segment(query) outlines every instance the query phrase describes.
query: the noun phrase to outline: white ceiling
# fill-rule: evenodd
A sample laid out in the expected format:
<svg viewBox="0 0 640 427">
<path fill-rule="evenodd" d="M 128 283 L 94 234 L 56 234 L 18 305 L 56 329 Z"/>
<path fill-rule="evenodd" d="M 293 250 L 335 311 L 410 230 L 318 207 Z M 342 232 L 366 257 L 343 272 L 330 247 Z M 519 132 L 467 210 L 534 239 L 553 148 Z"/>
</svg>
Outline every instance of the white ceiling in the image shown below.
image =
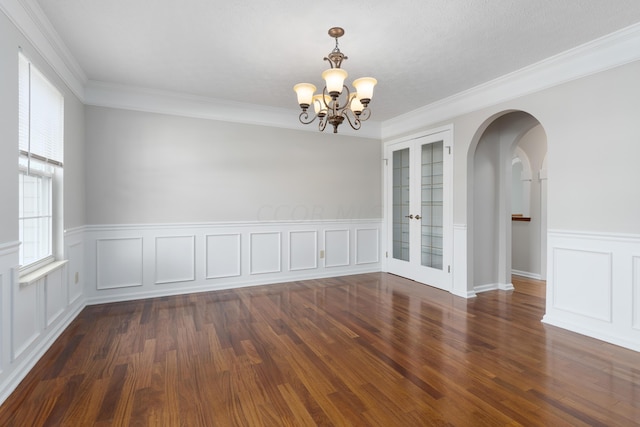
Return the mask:
<svg viewBox="0 0 640 427">
<path fill-rule="evenodd" d="M 346 33 L 340 40 L 340 49 L 350 58 L 342 64 L 350 74 L 348 81 L 364 76 L 374 76 L 379 80 L 371 106 L 374 120 L 383 121 L 496 78 L 631 25 L 640 22 L 640 0 L 393 0 L 344 1 L 332 3 L 297 0 L 234 0 L 37 0 L 40 6 L 72 55 L 91 81 L 164 90 L 213 98 L 283 108 L 298 109 L 292 85 L 305 80 L 321 87 L 320 73 L 328 66 L 322 58 L 334 48 L 334 41 L 326 33 L 331 26 L 342 26 Z"/>
</svg>

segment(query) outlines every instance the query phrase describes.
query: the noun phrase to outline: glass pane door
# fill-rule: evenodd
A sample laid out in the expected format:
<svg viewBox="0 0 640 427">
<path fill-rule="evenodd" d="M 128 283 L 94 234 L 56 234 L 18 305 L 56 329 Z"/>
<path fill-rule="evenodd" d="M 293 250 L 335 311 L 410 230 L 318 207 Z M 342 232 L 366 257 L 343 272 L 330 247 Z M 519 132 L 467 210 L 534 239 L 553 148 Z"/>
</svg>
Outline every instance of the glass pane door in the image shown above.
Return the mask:
<svg viewBox="0 0 640 427">
<path fill-rule="evenodd" d="M 442 270 L 443 266 L 443 141 L 439 141 L 422 145 L 421 150 L 421 231 L 421 265 Z"/>
<path fill-rule="evenodd" d="M 409 147 L 405 149 L 394 151 L 392 155 L 392 191 L 393 219 L 392 217 L 393 231 L 393 243 L 392 256 L 396 259 L 406 261 L 410 261 L 410 175 L 411 171 L 410 164 L 410 152 Z"/>
<path fill-rule="evenodd" d="M 385 147 L 385 158 L 387 159 L 386 182 L 387 254 L 386 268 L 389 272 L 421 282 L 441 289 L 450 290 L 452 286 L 451 264 L 452 260 L 452 224 L 451 191 L 452 175 L 451 132 L 447 130 L 391 144 Z"/>
</svg>

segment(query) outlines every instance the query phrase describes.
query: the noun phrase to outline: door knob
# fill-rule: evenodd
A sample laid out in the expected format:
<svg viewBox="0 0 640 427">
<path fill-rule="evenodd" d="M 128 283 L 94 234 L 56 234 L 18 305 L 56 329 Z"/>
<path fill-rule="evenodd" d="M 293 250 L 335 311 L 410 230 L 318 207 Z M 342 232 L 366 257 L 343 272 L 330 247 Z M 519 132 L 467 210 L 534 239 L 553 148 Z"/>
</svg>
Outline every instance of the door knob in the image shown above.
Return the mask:
<svg viewBox="0 0 640 427">
<path fill-rule="evenodd" d="M 419 214 L 415 216 L 416 221 L 417 220 L 420 220 L 421 218 L 421 217 Z"/>
<path fill-rule="evenodd" d="M 412 214 L 405 216 L 406 218 L 413 219 L 414 218 L 413 214 Z"/>
</svg>

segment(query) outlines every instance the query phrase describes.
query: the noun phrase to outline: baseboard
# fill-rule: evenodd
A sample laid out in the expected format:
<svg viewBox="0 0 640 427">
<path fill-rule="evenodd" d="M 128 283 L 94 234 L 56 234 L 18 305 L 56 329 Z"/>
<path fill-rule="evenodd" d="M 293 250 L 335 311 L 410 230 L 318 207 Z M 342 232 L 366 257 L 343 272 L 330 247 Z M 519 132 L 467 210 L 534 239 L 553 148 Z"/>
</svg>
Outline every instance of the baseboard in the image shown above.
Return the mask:
<svg viewBox="0 0 640 427">
<path fill-rule="evenodd" d="M 543 280 L 541 275 L 537 273 L 533 273 L 519 270 L 512 269 L 512 275 L 516 275 L 519 276 L 536 280 Z"/>
<path fill-rule="evenodd" d="M 494 283 L 488 284 L 478 285 L 474 286 L 475 293 L 481 293 L 496 290 L 501 290 L 505 291 L 514 290 L 513 284 L 509 283 Z"/>
<path fill-rule="evenodd" d="M 490 291 L 497 290 L 499 289 L 499 285 L 496 283 L 492 283 L 494 284 L 488 284 L 478 285 L 474 286 L 474 291 L 476 294 Z"/>
<path fill-rule="evenodd" d="M 473 298 L 477 297 L 477 293 L 474 291 L 460 292 L 454 289 L 450 291 L 453 295 L 467 299 Z"/>
</svg>

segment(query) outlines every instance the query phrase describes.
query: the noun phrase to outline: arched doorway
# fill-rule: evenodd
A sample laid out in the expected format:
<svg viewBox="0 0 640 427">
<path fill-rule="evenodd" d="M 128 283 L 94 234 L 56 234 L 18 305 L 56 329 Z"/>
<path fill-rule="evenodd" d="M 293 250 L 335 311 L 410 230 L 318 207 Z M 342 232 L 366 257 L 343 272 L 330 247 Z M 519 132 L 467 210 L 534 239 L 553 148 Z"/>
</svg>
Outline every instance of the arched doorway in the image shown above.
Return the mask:
<svg viewBox="0 0 640 427">
<path fill-rule="evenodd" d="M 508 290 L 513 288 L 511 281 L 514 255 L 518 257 L 516 262 L 521 262 L 522 253 L 513 254 L 512 205 L 514 180 L 512 169 L 517 152 L 522 155 L 518 162 L 527 161 L 526 165 L 519 164 L 524 172 L 521 178 L 533 180 L 534 176 L 538 179 L 540 168 L 546 153 L 546 137 L 539 121 L 528 113 L 521 111 L 506 111 L 488 118 L 476 133 L 468 151 L 468 185 L 467 274 L 468 282 L 476 292 L 498 289 Z M 542 194 L 537 184 L 535 191 L 531 183 L 528 189 L 523 188 L 518 197 L 527 197 L 526 203 L 521 203 L 530 211 L 528 224 L 517 229 L 517 233 L 524 235 L 520 228 L 531 228 L 531 218 L 536 217 L 534 224 L 539 230 L 542 225 L 546 228 L 546 204 L 539 200 Z M 542 246 L 541 231 L 535 240 L 529 236 L 536 234 L 527 232 L 527 237 L 531 242 L 535 241 L 535 248 L 530 247 L 526 250 L 537 252 L 536 259 L 541 262 L 545 248 Z M 544 152 L 542 156 L 530 148 L 536 145 L 534 139 L 542 136 L 544 140 L 540 147 Z M 537 165 L 532 165 L 530 159 L 532 151 L 535 155 Z M 545 212 L 543 219 L 540 213 L 544 206 Z M 543 268 L 538 261 L 536 265 L 538 269 Z"/>
</svg>

